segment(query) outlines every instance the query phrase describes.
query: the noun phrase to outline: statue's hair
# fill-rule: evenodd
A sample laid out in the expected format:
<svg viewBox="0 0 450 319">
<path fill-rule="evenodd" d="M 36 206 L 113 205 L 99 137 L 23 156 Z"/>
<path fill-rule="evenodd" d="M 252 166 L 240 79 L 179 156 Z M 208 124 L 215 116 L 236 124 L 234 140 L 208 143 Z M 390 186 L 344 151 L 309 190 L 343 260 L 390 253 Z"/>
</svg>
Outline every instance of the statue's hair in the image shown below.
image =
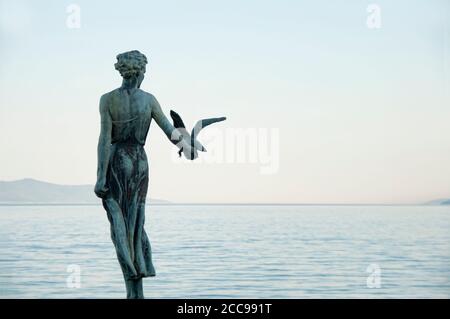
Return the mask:
<svg viewBox="0 0 450 319">
<path fill-rule="evenodd" d="M 145 68 L 147 63 L 147 59 L 145 55 L 136 50 L 120 53 L 116 57 L 118 62 L 114 64 L 116 71 L 117 69 L 123 78 L 129 78 L 135 76 L 137 76 L 140 72 L 145 73 Z"/>
</svg>

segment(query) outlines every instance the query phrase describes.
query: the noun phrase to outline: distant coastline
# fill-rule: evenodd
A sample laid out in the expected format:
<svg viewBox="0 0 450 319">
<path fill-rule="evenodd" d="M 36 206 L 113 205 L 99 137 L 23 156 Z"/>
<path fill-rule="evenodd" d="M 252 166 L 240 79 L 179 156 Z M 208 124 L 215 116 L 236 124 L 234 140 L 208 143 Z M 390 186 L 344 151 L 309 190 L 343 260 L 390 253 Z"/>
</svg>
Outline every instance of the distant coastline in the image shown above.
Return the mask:
<svg viewBox="0 0 450 319">
<path fill-rule="evenodd" d="M 62 185 L 29 178 L 12 181 L 0 181 L 0 206 L 97 206 L 101 205 L 101 200 L 95 196 L 93 189 L 94 185 Z M 156 206 L 164 205 L 177 206 L 422 206 L 443 206 L 450 205 L 450 198 L 445 198 L 433 200 L 424 203 L 410 204 L 374 203 L 176 203 L 159 199 L 147 198 L 147 205 Z"/>
<path fill-rule="evenodd" d="M 101 201 L 94 193 L 94 186 L 89 184 L 85 185 L 62 185 L 38 180 L 29 178 L 12 181 L 0 181 L 0 206 L 21 206 L 54 205 L 58 206 L 67 205 L 75 205 L 79 206 L 86 205 L 101 205 Z M 147 198 L 147 202 L 151 204 L 166 204 L 170 202 L 159 199 Z"/>
</svg>

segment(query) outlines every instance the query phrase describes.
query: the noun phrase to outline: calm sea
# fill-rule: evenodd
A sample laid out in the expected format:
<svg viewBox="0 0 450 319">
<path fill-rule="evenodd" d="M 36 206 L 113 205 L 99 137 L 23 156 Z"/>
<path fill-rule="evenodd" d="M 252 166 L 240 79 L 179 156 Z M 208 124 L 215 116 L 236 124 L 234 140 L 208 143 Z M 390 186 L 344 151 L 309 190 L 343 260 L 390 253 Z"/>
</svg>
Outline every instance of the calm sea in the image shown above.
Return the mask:
<svg viewBox="0 0 450 319">
<path fill-rule="evenodd" d="M 450 207 L 418 206 L 147 206 L 146 229 L 150 237 L 157 277 L 144 279 L 146 298 L 404 298 L 423 297 L 450 298 Z M 125 291 L 121 273 L 109 235 L 109 224 L 102 206 L 0 206 L 0 298 L 124 298 Z"/>
</svg>

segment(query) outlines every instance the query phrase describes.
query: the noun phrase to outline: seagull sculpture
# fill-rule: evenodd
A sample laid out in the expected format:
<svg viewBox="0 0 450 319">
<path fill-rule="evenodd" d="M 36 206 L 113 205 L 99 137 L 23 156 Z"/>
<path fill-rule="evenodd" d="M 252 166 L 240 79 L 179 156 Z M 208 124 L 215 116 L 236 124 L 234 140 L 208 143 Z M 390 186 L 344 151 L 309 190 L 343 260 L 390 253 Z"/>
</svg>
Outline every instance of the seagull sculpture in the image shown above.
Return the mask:
<svg viewBox="0 0 450 319">
<path fill-rule="evenodd" d="M 195 125 L 190 134 L 188 132 L 186 128 L 184 123 L 179 114 L 172 110 L 170 112 L 171 119 L 172 117 L 174 127 L 181 133 L 183 139 L 190 140 L 191 150 L 190 158 L 194 159 L 198 156 L 197 151 L 207 152 L 205 148 L 197 139 L 197 137 L 201 130 L 207 126 L 217 122 L 220 122 L 226 120 L 226 117 L 213 118 L 203 119 L 198 121 Z M 181 157 L 183 150 L 181 147 L 177 154 Z"/>
</svg>

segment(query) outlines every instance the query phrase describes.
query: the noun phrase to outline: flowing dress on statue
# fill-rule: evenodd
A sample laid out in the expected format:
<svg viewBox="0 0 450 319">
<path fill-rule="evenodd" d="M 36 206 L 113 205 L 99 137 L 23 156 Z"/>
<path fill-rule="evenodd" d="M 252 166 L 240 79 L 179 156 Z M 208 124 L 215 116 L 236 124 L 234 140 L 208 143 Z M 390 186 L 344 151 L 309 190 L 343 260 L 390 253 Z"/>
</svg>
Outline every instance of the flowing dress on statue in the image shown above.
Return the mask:
<svg viewBox="0 0 450 319">
<path fill-rule="evenodd" d="M 152 261 L 151 245 L 144 228 L 145 216 L 145 204 L 149 180 L 149 170 L 147 158 L 144 148 L 145 141 L 150 124 L 150 118 L 145 116 L 139 116 L 123 121 L 113 121 L 112 140 L 106 185 L 109 189 L 107 197 L 103 199 L 103 204 L 111 224 L 111 235 L 125 279 L 137 279 L 150 276 L 155 276 L 155 271 Z M 134 265 L 134 270 L 130 265 Z"/>
</svg>

